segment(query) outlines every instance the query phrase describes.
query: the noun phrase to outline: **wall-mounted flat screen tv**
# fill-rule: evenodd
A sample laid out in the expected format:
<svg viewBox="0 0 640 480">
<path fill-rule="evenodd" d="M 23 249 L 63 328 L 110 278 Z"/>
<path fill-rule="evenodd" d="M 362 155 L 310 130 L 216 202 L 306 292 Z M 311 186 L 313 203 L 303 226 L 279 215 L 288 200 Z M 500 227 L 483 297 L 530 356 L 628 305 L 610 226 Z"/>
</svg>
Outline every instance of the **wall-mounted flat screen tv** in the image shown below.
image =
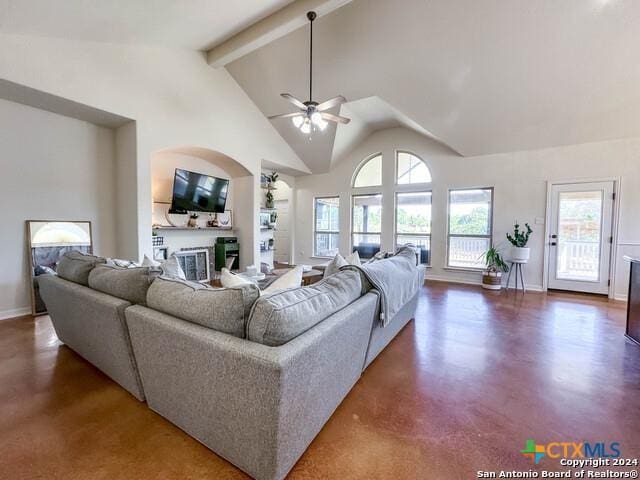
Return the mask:
<svg viewBox="0 0 640 480">
<path fill-rule="evenodd" d="M 229 180 L 192 172 L 181 169 L 176 169 L 174 178 L 173 191 L 171 210 L 174 213 L 185 213 L 191 211 L 196 211 L 218 213 L 223 213 L 225 210 L 225 206 L 228 193 Z"/>
</svg>

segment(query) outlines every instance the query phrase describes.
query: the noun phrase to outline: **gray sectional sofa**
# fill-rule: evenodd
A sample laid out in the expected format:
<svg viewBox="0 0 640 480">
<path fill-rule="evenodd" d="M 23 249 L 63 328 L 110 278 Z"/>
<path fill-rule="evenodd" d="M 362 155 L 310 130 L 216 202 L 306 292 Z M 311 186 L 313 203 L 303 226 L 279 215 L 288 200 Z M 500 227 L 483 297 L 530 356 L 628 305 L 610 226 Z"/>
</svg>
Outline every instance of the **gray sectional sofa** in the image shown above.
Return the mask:
<svg viewBox="0 0 640 480">
<path fill-rule="evenodd" d="M 380 321 L 382 292 L 373 287 L 365 272 L 345 269 L 311 286 L 286 290 L 263 296 L 254 285 L 230 289 L 216 289 L 167 277 L 149 268 L 120 269 L 102 265 L 99 258 L 72 254 L 58 270 L 58 276 L 39 277 L 41 291 L 59 339 L 96 366 L 140 400 L 146 400 L 150 408 L 256 479 L 277 480 L 284 478 L 359 378 L 364 370 L 414 315 L 418 293 L 414 293 L 385 325 Z M 413 265 L 417 281 L 423 282 L 424 271 Z M 381 261 L 404 262 L 399 257 Z"/>
</svg>

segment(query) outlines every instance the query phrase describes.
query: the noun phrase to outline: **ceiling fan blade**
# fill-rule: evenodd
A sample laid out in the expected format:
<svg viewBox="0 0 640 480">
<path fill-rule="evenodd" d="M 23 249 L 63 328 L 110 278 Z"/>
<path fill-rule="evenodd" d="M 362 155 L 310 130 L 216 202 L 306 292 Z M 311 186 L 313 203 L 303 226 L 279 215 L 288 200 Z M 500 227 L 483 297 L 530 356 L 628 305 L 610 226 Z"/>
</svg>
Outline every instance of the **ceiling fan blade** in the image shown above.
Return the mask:
<svg viewBox="0 0 640 480">
<path fill-rule="evenodd" d="M 305 110 L 307 109 L 307 107 L 304 103 L 288 93 L 282 93 L 281 96 L 282 97 L 286 99 L 294 105 L 299 108 Z"/>
<path fill-rule="evenodd" d="M 344 117 L 324 112 L 320 114 L 324 120 L 330 121 L 338 123 L 347 124 L 351 121 L 351 119 Z"/>
<path fill-rule="evenodd" d="M 267 117 L 269 119 L 285 118 L 289 118 L 297 116 L 301 116 L 305 114 L 302 112 L 294 112 L 292 113 L 291 113 L 275 115 Z"/>
<path fill-rule="evenodd" d="M 335 97 L 324 102 L 323 102 L 316 106 L 316 110 L 319 111 L 323 111 L 346 102 L 346 98 L 341 95 L 339 95 Z"/>
</svg>

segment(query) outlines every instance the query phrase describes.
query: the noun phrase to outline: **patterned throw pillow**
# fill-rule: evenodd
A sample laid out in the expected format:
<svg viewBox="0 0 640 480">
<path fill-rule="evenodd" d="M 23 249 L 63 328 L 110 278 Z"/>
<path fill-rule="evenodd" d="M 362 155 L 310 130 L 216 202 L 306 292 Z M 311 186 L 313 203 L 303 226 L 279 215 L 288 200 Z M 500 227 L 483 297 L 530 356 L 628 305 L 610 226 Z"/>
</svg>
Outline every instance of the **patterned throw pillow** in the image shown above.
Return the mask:
<svg viewBox="0 0 640 480">
<path fill-rule="evenodd" d="M 111 267 L 128 268 L 133 268 L 141 266 L 136 262 L 130 260 L 111 258 L 107 258 L 106 261 L 106 265 Z"/>
</svg>

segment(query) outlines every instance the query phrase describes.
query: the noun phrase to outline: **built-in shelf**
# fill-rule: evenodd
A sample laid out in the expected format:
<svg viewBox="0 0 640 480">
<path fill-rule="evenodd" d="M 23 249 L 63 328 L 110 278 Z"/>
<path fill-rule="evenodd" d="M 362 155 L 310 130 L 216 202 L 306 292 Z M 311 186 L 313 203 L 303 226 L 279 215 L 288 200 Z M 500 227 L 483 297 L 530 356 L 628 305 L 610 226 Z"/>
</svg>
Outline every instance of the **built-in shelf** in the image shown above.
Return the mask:
<svg viewBox="0 0 640 480">
<path fill-rule="evenodd" d="M 261 188 L 265 190 L 277 190 L 277 187 L 265 185 L 261 185 Z"/>
<path fill-rule="evenodd" d="M 227 231 L 233 231 L 233 228 L 223 227 L 186 227 L 162 226 L 152 227 L 152 230 L 204 230 Z"/>
</svg>

